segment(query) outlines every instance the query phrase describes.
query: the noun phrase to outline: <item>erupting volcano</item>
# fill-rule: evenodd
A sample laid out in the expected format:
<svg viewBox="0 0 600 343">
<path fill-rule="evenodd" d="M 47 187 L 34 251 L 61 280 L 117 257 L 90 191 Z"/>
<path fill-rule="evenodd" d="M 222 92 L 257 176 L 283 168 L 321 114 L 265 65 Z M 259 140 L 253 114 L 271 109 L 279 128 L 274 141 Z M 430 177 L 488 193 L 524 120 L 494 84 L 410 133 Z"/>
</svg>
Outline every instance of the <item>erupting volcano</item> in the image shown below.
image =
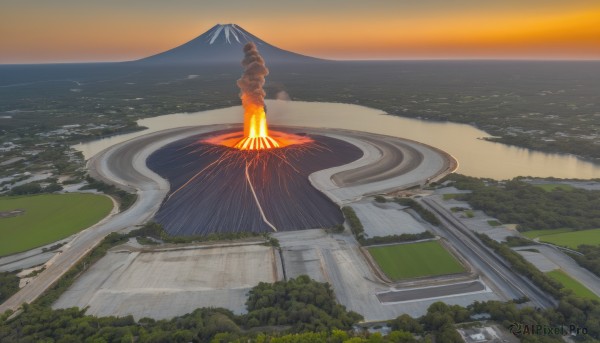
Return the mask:
<svg viewBox="0 0 600 343">
<path fill-rule="evenodd" d="M 275 139 L 269 136 L 268 128 L 264 103 L 264 97 L 266 94 L 263 88 L 265 81 L 265 77 L 269 72 L 265 65 L 264 61 L 253 42 L 249 42 L 244 47 L 244 58 L 242 62 L 244 69 L 244 73 L 237 83 L 241 91 L 241 97 L 244 110 L 244 137 L 233 147 L 243 150 L 253 150 L 277 148 L 281 146 Z"/>
<path fill-rule="evenodd" d="M 310 138 L 274 131 L 269 132 L 266 115 L 264 99 L 266 94 L 263 88 L 265 81 L 265 76 L 269 75 L 269 70 L 266 68 L 264 59 L 260 55 L 256 46 L 253 42 L 249 42 L 243 47 L 244 54 L 244 58 L 242 62 L 244 69 L 242 76 L 237 82 L 244 111 L 244 130 L 241 138 L 239 133 L 227 134 L 205 140 L 209 143 L 223 145 L 241 150 L 260 150 L 280 148 L 290 145 L 308 143 L 312 141 Z"/>
</svg>

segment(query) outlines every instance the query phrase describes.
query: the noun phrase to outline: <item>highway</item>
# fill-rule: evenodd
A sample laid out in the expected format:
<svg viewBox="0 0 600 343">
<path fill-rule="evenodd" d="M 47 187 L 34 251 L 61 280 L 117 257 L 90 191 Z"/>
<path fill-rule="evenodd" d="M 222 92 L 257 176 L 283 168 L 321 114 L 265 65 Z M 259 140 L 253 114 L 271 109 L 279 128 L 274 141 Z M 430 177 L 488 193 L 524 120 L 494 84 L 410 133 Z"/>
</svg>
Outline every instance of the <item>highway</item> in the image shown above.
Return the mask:
<svg viewBox="0 0 600 343">
<path fill-rule="evenodd" d="M 557 301 L 549 295 L 544 292 L 523 276 L 513 271 L 510 265 L 493 251 L 482 243 L 475 235 L 450 213 L 432 199 L 423 198 L 419 202 L 436 214 L 441 221 L 446 234 L 444 236 L 451 241 L 454 246 L 488 279 L 509 299 L 515 299 L 523 296 L 527 296 L 535 306 L 542 308 L 548 308 L 557 306 Z"/>
</svg>

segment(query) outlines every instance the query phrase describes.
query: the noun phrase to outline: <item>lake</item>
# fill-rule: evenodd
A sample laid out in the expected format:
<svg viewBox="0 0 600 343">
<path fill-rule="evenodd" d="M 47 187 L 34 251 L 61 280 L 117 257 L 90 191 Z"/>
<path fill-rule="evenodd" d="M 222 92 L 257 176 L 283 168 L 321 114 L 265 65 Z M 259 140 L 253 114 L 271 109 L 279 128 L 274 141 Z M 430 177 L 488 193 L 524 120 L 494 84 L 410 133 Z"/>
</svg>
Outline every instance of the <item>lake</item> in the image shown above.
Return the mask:
<svg viewBox="0 0 600 343">
<path fill-rule="evenodd" d="M 486 141 L 481 139 L 490 135 L 470 125 L 445 122 L 434 122 L 388 115 L 379 110 L 353 104 L 266 100 L 269 124 L 325 128 L 339 128 L 376 133 L 405 138 L 421 142 L 436 147 L 449 153 L 459 161 L 459 173 L 471 176 L 498 179 L 508 179 L 518 176 L 550 177 L 587 179 L 600 178 L 600 165 L 594 164 L 571 155 L 545 153 Z M 76 145 L 73 147 L 82 152 L 87 159 L 106 148 L 141 135 L 170 128 L 186 126 L 237 123 L 242 122 L 243 112 L 241 106 L 192 113 L 179 113 L 138 120 L 138 125 L 147 127 L 147 130 L 116 136 Z"/>
</svg>

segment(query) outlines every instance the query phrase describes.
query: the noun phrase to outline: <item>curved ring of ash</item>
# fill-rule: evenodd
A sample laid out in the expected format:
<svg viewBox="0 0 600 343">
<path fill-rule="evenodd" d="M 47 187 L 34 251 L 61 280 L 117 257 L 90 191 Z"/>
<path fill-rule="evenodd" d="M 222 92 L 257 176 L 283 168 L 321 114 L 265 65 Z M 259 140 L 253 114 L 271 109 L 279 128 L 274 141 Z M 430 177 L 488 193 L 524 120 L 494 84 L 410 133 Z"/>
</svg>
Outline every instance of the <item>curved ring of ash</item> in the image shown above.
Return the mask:
<svg viewBox="0 0 600 343">
<path fill-rule="evenodd" d="M 177 193 L 173 194 L 199 170 L 214 161 L 215 157 L 197 165 L 198 161 L 210 154 L 199 149 L 189 144 L 215 132 L 237 129 L 237 125 L 214 125 L 209 127 L 184 128 L 156 133 L 132 141 L 102 160 L 97 176 L 122 187 L 141 189 L 143 195 L 151 183 L 148 176 L 156 180 L 155 193 L 169 193 L 154 217 L 173 235 L 199 235 L 215 232 L 234 232 L 243 231 L 266 232 L 295 230 L 336 226 L 344 221 L 338 206 L 358 200 L 363 196 L 388 192 L 420 185 L 451 172 L 456 164 L 452 157 L 438 150 L 419 143 L 399 138 L 346 130 L 281 127 L 276 129 L 319 137 L 321 148 L 308 151 L 304 159 L 300 158 L 288 163 L 277 163 L 265 168 L 271 172 L 254 173 L 249 180 L 242 165 L 218 169 L 198 178 Z M 161 152 L 169 158 L 157 163 L 152 157 Z M 349 155 L 351 160 L 341 158 L 353 149 L 361 153 Z M 315 159 L 329 161 L 334 164 L 314 163 Z M 150 154 L 149 164 L 151 171 L 144 163 Z M 271 185 L 264 182 L 265 177 L 273 181 Z M 302 173 L 289 176 L 298 168 Z M 165 178 L 170 189 L 164 189 Z M 148 144 L 152 144 L 154 149 L 149 149 Z M 141 148 L 145 154 L 138 153 Z"/>
</svg>

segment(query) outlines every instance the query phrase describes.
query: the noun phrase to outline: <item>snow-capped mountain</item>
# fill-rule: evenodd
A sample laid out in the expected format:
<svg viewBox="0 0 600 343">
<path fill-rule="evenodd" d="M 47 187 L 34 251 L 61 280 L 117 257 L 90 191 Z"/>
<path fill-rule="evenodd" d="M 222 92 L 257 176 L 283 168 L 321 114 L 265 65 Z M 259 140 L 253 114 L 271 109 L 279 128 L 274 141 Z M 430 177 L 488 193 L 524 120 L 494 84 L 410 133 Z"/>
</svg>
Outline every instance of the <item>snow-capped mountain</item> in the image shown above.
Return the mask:
<svg viewBox="0 0 600 343">
<path fill-rule="evenodd" d="M 269 64 L 276 63 L 288 63 L 309 62 L 320 61 L 320 59 L 302 55 L 281 49 L 269 44 L 235 24 L 217 24 L 205 33 L 186 43 L 175 48 L 137 61 L 149 64 L 195 64 L 218 63 L 240 63 L 243 57 L 242 46 L 251 41 L 256 44 L 261 54 Z"/>
</svg>

